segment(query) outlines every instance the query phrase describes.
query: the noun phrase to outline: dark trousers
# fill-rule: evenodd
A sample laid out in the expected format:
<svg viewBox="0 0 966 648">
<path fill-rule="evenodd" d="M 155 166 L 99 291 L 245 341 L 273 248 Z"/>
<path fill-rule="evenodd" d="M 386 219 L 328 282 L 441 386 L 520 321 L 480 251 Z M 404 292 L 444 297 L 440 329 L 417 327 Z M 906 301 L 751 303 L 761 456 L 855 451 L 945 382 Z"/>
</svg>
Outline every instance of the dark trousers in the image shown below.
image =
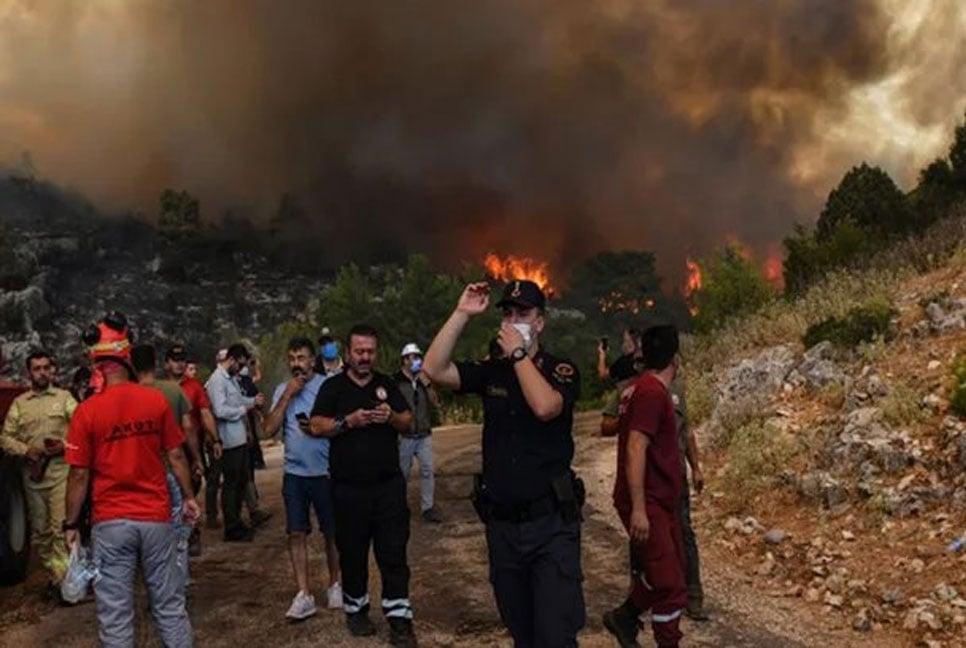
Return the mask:
<svg viewBox="0 0 966 648">
<path fill-rule="evenodd" d="M 221 500 L 225 526 L 224 530 L 226 535 L 239 532 L 243 527 L 241 519 L 241 509 L 251 472 L 248 445 L 225 450 L 222 457 L 222 469 L 224 481 Z"/>
<path fill-rule="evenodd" d="M 220 485 L 222 477 L 222 458 L 215 459 L 214 455 L 209 452 L 207 454 L 208 459 L 205 474 L 205 510 L 208 522 L 214 523 L 217 519 L 218 515 L 218 497 Z"/>
<path fill-rule="evenodd" d="M 684 575 L 684 555 L 679 512 L 674 510 L 668 510 L 656 504 L 646 504 L 646 510 L 649 526 L 649 533 L 645 543 L 630 542 L 631 588 L 630 600 L 639 612 L 651 611 L 651 626 L 658 647 L 676 647 L 682 636 L 679 627 L 680 617 L 686 604 L 687 594 Z M 629 531 L 630 511 L 618 510 L 623 526 Z"/>
<path fill-rule="evenodd" d="M 581 553 L 581 533 L 579 521 L 565 522 L 559 513 L 553 513 L 527 522 L 490 521 L 486 528 L 490 568 L 490 577 L 501 618 L 513 637 L 516 648 L 567 648 L 577 646 L 576 634 L 585 624 L 585 607 L 582 588 Z"/>
<path fill-rule="evenodd" d="M 371 544 L 382 579 L 382 609 L 387 618 L 412 619 L 412 611 L 409 599 L 409 584 L 410 572 L 407 560 L 410 515 L 406 497 L 405 482 L 401 475 L 386 481 L 368 484 L 333 482 L 333 498 L 335 513 L 335 538 L 339 553 L 345 611 L 350 614 L 368 611 L 369 599 L 367 590 L 369 553 Z"/>
<path fill-rule="evenodd" d="M 690 495 L 685 480 L 685 489 L 680 505 L 680 513 L 685 559 L 685 576 L 687 587 L 687 595 L 689 610 L 692 606 L 699 608 L 703 606 L 703 589 L 700 574 L 700 561 L 697 543 L 691 520 Z"/>
</svg>

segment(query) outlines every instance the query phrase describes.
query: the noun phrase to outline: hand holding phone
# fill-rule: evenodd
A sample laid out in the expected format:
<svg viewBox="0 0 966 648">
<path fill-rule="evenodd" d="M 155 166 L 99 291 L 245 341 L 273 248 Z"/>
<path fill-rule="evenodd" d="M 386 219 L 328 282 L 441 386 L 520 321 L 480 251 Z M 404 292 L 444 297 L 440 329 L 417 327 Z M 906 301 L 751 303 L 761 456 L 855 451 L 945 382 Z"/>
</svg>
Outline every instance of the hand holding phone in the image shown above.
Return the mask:
<svg viewBox="0 0 966 648">
<path fill-rule="evenodd" d="M 309 425 L 309 416 L 304 412 L 297 412 L 295 417 L 301 429 L 308 429 Z"/>
</svg>

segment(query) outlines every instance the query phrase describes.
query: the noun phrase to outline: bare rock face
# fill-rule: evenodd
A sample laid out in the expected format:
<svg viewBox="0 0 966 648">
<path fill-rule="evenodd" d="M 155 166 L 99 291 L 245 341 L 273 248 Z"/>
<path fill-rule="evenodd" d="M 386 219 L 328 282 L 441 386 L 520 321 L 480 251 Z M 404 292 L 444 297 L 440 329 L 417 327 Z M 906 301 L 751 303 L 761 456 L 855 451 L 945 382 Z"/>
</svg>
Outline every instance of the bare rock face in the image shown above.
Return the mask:
<svg viewBox="0 0 966 648">
<path fill-rule="evenodd" d="M 264 257 L 238 251 L 244 244 L 200 250 L 160 236 L 150 225 L 137 221 L 90 216 L 66 201 L 41 215 L 25 210 L 4 211 L 3 233 L 9 247 L 0 270 L 0 350 L 4 359 L 0 379 L 20 376 L 24 360 L 33 348 L 42 346 L 53 352 L 63 372 L 69 372 L 84 358 L 79 333 L 111 308 L 127 314 L 136 338 L 163 346 L 177 341 L 188 345 L 203 361 L 213 356 L 216 349 L 238 339 L 257 338 L 283 322 L 296 319 L 325 285 L 321 279 L 281 270 Z M 0 208 L 10 209 L 9 197 L 0 182 Z"/>
<path fill-rule="evenodd" d="M 847 377 L 845 373 L 834 360 L 834 348 L 831 342 L 823 341 L 806 351 L 803 360 L 795 371 L 801 378 L 806 387 L 814 391 L 832 385 L 846 385 Z"/>
<path fill-rule="evenodd" d="M 796 364 L 795 353 L 791 346 L 782 345 L 765 349 L 755 357 L 744 360 L 727 370 L 718 385 L 718 393 L 719 401 L 736 401 L 769 396 L 780 388 L 789 372 Z"/>
<path fill-rule="evenodd" d="M 932 334 L 943 334 L 966 328 L 966 299 L 946 297 L 930 303 L 925 308 L 927 318 L 924 323 Z M 926 328 L 920 325 L 920 329 Z"/>
</svg>

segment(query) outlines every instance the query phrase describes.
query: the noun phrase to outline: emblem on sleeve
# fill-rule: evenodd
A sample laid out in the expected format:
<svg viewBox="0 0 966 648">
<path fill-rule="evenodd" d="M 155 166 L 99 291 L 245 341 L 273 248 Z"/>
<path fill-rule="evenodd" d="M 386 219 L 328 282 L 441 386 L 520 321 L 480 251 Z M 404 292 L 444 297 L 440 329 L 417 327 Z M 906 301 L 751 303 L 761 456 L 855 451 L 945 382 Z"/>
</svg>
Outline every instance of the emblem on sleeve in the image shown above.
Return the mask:
<svg viewBox="0 0 966 648">
<path fill-rule="evenodd" d="M 562 362 L 557 365 L 554 369 L 554 375 L 562 379 L 568 379 L 574 376 L 575 370 L 572 364 Z"/>
<path fill-rule="evenodd" d="M 383 401 L 387 400 L 388 396 L 387 392 L 385 388 L 381 386 L 377 387 L 375 392 L 376 396 L 379 400 Z"/>
</svg>

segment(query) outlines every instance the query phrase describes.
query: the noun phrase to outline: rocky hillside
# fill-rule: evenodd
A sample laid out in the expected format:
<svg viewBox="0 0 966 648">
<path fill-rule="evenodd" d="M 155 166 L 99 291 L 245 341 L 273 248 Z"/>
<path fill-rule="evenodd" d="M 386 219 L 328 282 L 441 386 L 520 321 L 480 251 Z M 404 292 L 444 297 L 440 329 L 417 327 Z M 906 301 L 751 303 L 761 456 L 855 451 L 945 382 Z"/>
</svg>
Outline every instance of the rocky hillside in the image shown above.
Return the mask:
<svg viewBox="0 0 966 648">
<path fill-rule="evenodd" d="M 172 341 L 183 341 L 206 361 L 218 347 L 238 338 L 255 338 L 304 312 L 307 300 L 321 290 L 323 280 L 277 269 L 269 260 L 252 252 L 239 232 L 194 237 L 165 235 L 136 217 L 101 217 L 77 198 L 53 189 L 8 179 L 0 181 L 0 345 L 5 362 L 2 377 L 20 375 L 24 356 L 33 345 L 51 348 L 66 372 L 83 357 L 79 331 L 110 308 L 121 310 L 132 320 L 138 337 L 164 345 Z"/>
<path fill-rule="evenodd" d="M 948 545 L 966 532 L 966 423 L 949 404 L 957 387 L 953 368 L 966 351 L 966 255 L 961 247 L 949 263 L 926 273 L 872 271 L 859 276 L 834 278 L 798 302 L 780 304 L 721 332 L 717 338 L 692 343 L 689 392 L 696 411 L 710 486 L 697 505 L 700 542 L 727 549 L 755 585 L 774 597 L 799 597 L 819 608 L 831 627 L 850 627 L 857 633 L 901 634 L 912 646 L 966 646 L 966 551 L 952 551 Z M 847 349 L 826 340 L 806 349 L 801 340 L 805 327 L 872 296 L 888 301 L 894 309 L 885 335 Z"/>
</svg>

